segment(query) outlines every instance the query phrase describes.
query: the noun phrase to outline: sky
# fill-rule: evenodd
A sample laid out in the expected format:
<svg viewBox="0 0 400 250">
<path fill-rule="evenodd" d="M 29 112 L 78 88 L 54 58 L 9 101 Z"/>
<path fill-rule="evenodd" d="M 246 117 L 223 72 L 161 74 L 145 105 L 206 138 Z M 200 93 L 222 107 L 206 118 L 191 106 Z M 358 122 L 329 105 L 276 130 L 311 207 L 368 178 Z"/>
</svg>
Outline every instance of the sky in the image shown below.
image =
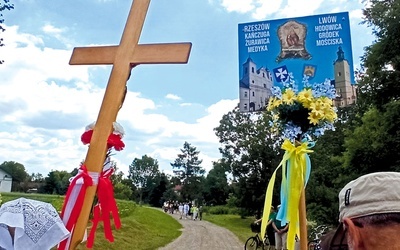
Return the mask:
<svg viewBox="0 0 400 250">
<path fill-rule="evenodd" d="M 123 126 L 126 134 L 123 140 L 126 145 L 124 151 L 116 152 L 112 159 L 117 163 L 118 169 L 126 174 L 132 161 L 145 155 L 151 156 L 158 161 L 160 170 L 168 174 L 172 172 L 171 166 L 186 141 L 199 151 L 199 158 L 203 160 L 202 167 L 209 171 L 212 167 L 212 162 L 221 158 L 219 140 L 212 129 L 218 126 L 223 115 L 234 109 L 239 101 L 238 24 L 259 21 L 349 11 L 351 32 L 354 68 L 359 68 L 363 48 L 374 41 L 370 28 L 362 23 L 362 9 L 366 5 L 360 0 L 152 0 L 150 5 L 139 41 L 140 44 L 190 42 L 192 46 L 188 64 L 176 64 L 140 65 L 134 68 L 128 82 L 126 99 L 116 121 Z M 79 139 L 86 126 L 96 120 L 112 67 L 108 65 L 68 65 L 74 47 L 80 47 L 119 44 L 132 1 L 126 0 L 53 0 L 49 1 L 35 0 L 10 0 L 14 5 L 14 10 L 2 12 L 6 31 L 0 34 L 6 46 L 0 47 L 0 59 L 5 61 L 0 67 L 0 162 L 13 161 L 23 164 L 28 174 L 41 173 L 44 177 L 52 170 L 73 171 L 85 157 L 88 149 Z"/>
</svg>

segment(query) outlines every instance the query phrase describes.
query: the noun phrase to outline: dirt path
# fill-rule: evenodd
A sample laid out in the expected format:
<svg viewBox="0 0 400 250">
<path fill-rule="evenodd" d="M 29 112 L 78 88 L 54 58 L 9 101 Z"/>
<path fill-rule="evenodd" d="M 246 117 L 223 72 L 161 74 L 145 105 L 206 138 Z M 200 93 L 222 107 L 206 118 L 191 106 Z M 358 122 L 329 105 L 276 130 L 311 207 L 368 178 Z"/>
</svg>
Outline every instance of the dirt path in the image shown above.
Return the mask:
<svg viewBox="0 0 400 250">
<path fill-rule="evenodd" d="M 178 220 L 183 226 L 182 235 L 172 242 L 166 246 L 158 249 L 161 250 L 217 250 L 221 249 L 238 250 L 243 250 L 244 246 L 234 234 L 228 230 L 222 227 L 217 226 L 209 222 L 196 220 L 197 221 L 190 220 L 189 218 L 180 220 L 178 214 L 171 214 L 171 216 Z"/>
</svg>

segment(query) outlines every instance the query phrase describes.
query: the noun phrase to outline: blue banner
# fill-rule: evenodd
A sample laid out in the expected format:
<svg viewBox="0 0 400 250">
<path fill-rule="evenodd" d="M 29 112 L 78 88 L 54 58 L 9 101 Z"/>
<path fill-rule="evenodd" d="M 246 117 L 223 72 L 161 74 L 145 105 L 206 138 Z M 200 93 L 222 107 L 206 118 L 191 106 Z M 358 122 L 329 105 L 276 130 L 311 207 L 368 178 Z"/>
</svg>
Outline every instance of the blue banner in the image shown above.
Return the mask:
<svg viewBox="0 0 400 250">
<path fill-rule="evenodd" d="M 350 25 L 348 12 L 327 14 L 247 23 L 238 24 L 239 60 L 240 111 L 255 111 L 264 109 L 271 94 L 270 87 L 275 86 L 281 86 L 283 81 L 287 81 L 290 72 L 301 90 L 302 77 L 307 74 L 310 83 L 323 83 L 327 78 L 332 80 L 333 85 L 338 80 L 343 86 L 346 84 L 350 85 L 354 84 L 354 75 L 351 45 Z"/>
</svg>

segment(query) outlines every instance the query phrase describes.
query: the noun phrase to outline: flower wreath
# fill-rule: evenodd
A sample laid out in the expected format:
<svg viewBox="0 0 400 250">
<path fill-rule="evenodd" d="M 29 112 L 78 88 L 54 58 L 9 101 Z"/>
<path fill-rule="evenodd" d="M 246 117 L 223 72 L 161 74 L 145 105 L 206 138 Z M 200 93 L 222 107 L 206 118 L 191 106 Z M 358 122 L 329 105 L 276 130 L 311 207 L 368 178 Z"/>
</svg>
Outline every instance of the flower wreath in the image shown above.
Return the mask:
<svg viewBox="0 0 400 250">
<path fill-rule="evenodd" d="M 125 145 L 122 139 L 125 133 L 123 128 L 119 123 L 115 122 L 113 122 L 113 131 L 109 136 L 107 142 L 108 149 L 114 148 L 116 151 L 120 151 L 124 149 Z M 81 139 L 82 143 L 85 145 L 90 143 L 93 133 L 94 125 L 95 127 L 95 122 L 92 123 L 85 127 L 85 132 L 82 134 Z"/>
</svg>

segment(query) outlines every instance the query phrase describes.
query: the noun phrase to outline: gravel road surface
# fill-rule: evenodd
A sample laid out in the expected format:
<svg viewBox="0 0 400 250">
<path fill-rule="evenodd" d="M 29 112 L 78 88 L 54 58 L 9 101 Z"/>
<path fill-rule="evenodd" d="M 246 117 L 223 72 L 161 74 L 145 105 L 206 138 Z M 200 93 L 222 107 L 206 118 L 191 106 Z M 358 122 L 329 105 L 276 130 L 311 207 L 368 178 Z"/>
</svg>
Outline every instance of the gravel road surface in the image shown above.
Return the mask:
<svg viewBox="0 0 400 250">
<path fill-rule="evenodd" d="M 166 246 L 158 249 L 161 250 L 230 250 L 243 250 L 244 246 L 234 234 L 228 230 L 222 227 L 218 226 L 206 221 L 200 221 L 198 220 L 194 221 L 189 219 L 184 219 L 180 220 L 178 214 L 169 214 L 176 219 L 181 223 L 183 227 L 181 236 Z"/>
</svg>

